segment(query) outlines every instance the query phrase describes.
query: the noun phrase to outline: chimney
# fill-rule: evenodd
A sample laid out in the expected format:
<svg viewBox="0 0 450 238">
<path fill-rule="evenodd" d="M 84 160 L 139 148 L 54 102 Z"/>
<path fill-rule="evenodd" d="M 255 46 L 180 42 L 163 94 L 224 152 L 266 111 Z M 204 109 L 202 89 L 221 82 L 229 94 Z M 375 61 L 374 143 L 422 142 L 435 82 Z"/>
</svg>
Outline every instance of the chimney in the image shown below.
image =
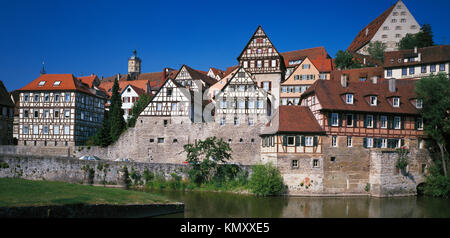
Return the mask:
<svg viewBox="0 0 450 238">
<path fill-rule="evenodd" d="M 378 78 L 378 76 L 373 76 L 371 79 L 372 84 L 377 84 Z"/>
<path fill-rule="evenodd" d="M 341 84 L 343 88 L 346 88 L 348 85 L 347 79 L 347 75 L 343 74 L 341 76 Z"/>
<path fill-rule="evenodd" d="M 396 90 L 396 79 L 394 78 L 390 78 L 389 81 L 389 92 L 395 92 Z"/>
</svg>

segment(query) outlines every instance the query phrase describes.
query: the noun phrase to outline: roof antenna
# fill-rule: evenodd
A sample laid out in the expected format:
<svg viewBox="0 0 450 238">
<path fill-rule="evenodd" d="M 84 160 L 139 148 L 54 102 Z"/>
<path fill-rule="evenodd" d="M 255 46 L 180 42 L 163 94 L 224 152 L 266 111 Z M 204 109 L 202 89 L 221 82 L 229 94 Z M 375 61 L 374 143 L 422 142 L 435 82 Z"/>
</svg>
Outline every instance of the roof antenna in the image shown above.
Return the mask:
<svg viewBox="0 0 450 238">
<path fill-rule="evenodd" d="M 40 72 L 41 75 L 46 74 L 45 67 L 44 68 L 45 64 L 45 63 L 43 60 L 42 64 L 42 68 Z"/>
</svg>

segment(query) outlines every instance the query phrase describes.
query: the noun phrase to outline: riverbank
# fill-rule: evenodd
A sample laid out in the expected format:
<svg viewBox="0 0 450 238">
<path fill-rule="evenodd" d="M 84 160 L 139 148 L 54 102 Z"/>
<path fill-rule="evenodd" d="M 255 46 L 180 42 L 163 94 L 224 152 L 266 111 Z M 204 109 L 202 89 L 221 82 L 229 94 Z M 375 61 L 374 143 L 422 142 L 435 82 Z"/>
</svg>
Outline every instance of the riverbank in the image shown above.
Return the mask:
<svg viewBox="0 0 450 238">
<path fill-rule="evenodd" d="M 136 191 L 132 191 L 115 188 L 110 188 L 90 186 L 62 182 L 44 181 L 34 181 L 12 178 L 0 178 L 0 217 L 125 217 L 134 217 L 151 216 L 183 211 L 185 205 L 173 201 L 163 196 Z"/>
</svg>

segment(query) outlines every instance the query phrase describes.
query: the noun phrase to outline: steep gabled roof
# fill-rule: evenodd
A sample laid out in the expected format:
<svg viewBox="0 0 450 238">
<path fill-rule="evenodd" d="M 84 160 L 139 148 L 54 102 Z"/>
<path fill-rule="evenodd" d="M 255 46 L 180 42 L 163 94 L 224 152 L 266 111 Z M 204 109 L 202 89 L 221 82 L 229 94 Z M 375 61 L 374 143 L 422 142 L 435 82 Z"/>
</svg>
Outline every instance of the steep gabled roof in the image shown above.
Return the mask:
<svg viewBox="0 0 450 238">
<path fill-rule="evenodd" d="M 397 3 L 393 5 L 379 16 L 360 31 L 348 48 L 347 51 L 351 52 L 355 52 L 357 51 L 364 46 L 369 43 L 378 31 L 387 18 L 391 13 Z"/>
<path fill-rule="evenodd" d="M 184 67 L 186 69 L 193 80 L 202 80 L 208 87 L 216 83 L 217 81 L 217 80 L 206 75 L 207 73 L 207 72 L 196 70 L 186 65 L 183 65 L 179 71 L 178 73 L 182 71 L 180 70 Z"/>
<path fill-rule="evenodd" d="M 290 105 L 288 106 L 282 105 L 275 111 L 274 116 L 271 121 L 271 126 L 264 128 L 261 134 L 266 135 L 282 133 L 307 133 L 320 134 L 325 132 L 321 127 L 312 113 L 308 107 L 302 106 L 296 106 Z"/>
<path fill-rule="evenodd" d="M 224 76 L 225 71 L 215 68 L 211 67 L 210 69 L 214 74 L 216 77 L 217 75 L 221 78 L 225 77 Z"/>
<path fill-rule="evenodd" d="M 128 84 L 121 92 L 120 94 L 123 94 L 128 87 L 132 88 L 138 95 L 146 94 L 145 90 L 142 89 L 135 86 L 131 84 Z"/>
<path fill-rule="evenodd" d="M 11 97 L 6 88 L 1 80 L 0 81 L 0 105 L 10 107 L 15 107 L 15 105 L 11 99 Z"/>
<path fill-rule="evenodd" d="M 89 88 L 92 88 L 93 86 L 94 81 L 97 77 L 97 75 L 92 75 L 88 76 L 78 77 L 79 80 L 81 80 L 81 82 L 87 85 L 88 85 Z"/>
<path fill-rule="evenodd" d="M 278 50 L 277 50 L 275 46 L 271 41 L 270 39 L 261 26 L 262 25 L 259 25 L 252 36 L 249 40 L 245 47 L 243 49 L 240 54 L 237 58 L 239 62 L 240 57 L 241 58 L 245 51 L 248 47 L 250 43 L 251 43 L 253 38 L 255 37 L 259 30 L 260 30 L 267 39 L 274 50 L 275 53 L 280 54 Z"/>
<path fill-rule="evenodd" d="M 419 114 L 419 112 L 415 106 L 409 101 L 418 97 L 415 94 L 415 84 L 418 80 L 408 79 L 396 79 L 396 92 L 389 92 L 389 80 L 380 79 L 377 84 L 374 84 L 369 81 L 367 82 L 349 82 L 346 88 L 342 87 L 341 82 L 336 80 L 318 80 L 308 89 L 302 94 L 301 99 L 305 98 L 311 94 L 315 95 L 323 110 L 336 111 L 347 111 L 364 112 L 381 113 L 404 114 Z M 400 107 L 393 107 L 391 101 L 391 97 L 400 97 Z M 353 94 L 353 104 L 348 104 L 344 101 L 345 95 L 348 93 Z M 377 106 L 370 106 L 368 96 L 377 96 Z"/>
</svg>

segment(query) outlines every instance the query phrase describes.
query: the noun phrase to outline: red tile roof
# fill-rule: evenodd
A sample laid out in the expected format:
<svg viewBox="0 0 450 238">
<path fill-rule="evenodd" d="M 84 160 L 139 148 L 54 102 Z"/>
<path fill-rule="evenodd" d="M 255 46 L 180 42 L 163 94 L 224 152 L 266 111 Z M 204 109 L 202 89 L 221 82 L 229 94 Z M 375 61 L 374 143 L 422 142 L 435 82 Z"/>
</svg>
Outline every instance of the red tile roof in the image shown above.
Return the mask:
<svg viewBox="0 0 450 238">
<path fill-rule="evenodd" d="M 235 69 L 239 68 L 239 65 L 234 66 L 228 67 L 224 73 L 224 76 L 222 77 L 225 77 L 232 73 Z"/>
<path fill-rule="evenodd" d="M 275 111 L 274 116 L 271 122 L 272 126 L 264 128 L 261 134 L 265 135 L 269 134 L 286 133 L 323 133 L 324 131 L 321 127 L 312 113 L 308 107 L 300 106 L 288 105 L 290 106 L 281 106 Z"/>
<path fill-rule="evenodd" d="M 317 58 L 315 59 L 311 59 L 311 61 L 317 69 L 318 70 L 321 72 L 330 72 L 332 71 L 334 67 L 333 66 L 333 60 L 331 59 L 321 58 Z"/>
<path fill-rule="evenodd" d="M 98 77 L 95 75 L 92 75 L 88 76 L 78 77 L 79 80 L 85 84 L 89 86 L 89 88 L 92 88 L 94 80 Z"/>
<path fill-rule="evenodd" d="M 131 84 L 129 84 L 122 90 L 121 94 L 123 93 L 128 85 L 139 95 L 146 94 L 145 90 L 137 87 Z"/>
<path fill-rule="evenodd" d="M 350 45 L 347 50 L 347 51 L 351 52 L 355 52 L 357 51 L 364 46 L 369 43 L 376 33 L 380 28 L 390 14 L 394 8 L 395 4 L 388 9 L 374 20 L 361 30 Z"/>
<path fill-rule="evenodd" d="M 334 80 L 340 82 L 342 74 L 347 75 L 347 78 L 349 82 L 360 82 L 360 77 L 365 77 L 367 81 L 370 81 L 372 77 L 377 76 L 379 81 L 383 76 L 384 72 L 382 67 L 365 67 L 367 68 L 363 68 L 344 70 L 336 70 L 332 71 L 330 78 L 332 80 Z"/>
<path fill-rule="evenodd" d="M 289 61 L 296 61 L 301 59 L 302 60 L 306 57 L 307 57 L 311 60 L 316 59 L 325 59 L 330 58 L 327 52 L 323 46 L 319 47 L 312 48 L 285 52 L 279 54 L 283 57 L 285 66 L 288 67 L 295 67 L 295 65 L 289 65 Z"/>
<path fill-rule="evenodd" d="M 340 111 L 348 111 L 367 112 L 401 114 L 419 114 L 419 112 L 411 102 L 411 100 L 416 98 L 415 91 L 414 93 L 416 80 L 410 79 L 396 79 L 396 92 L 389 92 L 389 80 L 382 79 L 376 84 L 369 82 L 349 82 L 347 87 L 345 88 L 341 86 L 341 82 L 336 80 L 318 80 L 300 97 L 303 99 L 311 94 L 315 95 L 323 110 Z M 354 104 L 347 104 L 344 100 L 345 94 L 352 93 L 354 98 Z M 393 107 L 391 101 L 393 96 L 400 97 L 400 107 Z M 371 106 L 369 103 L 369 96 L 377 96 L 377 106 Z"/>
<path fill-rule="evenodd" d="M 150 94 L 150 92 L 148 92 L 149 81 L 145 80 L 133 80 L 131 81 L 119 80 L 119 91 L 121 92 L 125 89 L 127 85 L 131 85 L 144 91 L 145 93 Z M 99 88 L 104 90 L 111 98 L 112 95 L 112 88 L 114 84 L 114 82 L 101 82 Z"/>
<path fill-rule="evenodd" d="M 210 86 L 215 84 L 216 82 L 217 84 L 217 80 L 208 76 L 207 77 L 207 72 L 193 69 L 190 67 L 186 65 L 181 66 L 184 67 L 185 67 L 189 74 L 191 76 L 193 80 L 201 80 L 206 83 L 207 86 Z"/>
<path fill-rule="evenodd" d="M 414 49 L 406 50 L 402 50 L 389 52 L 385 52 L 385 60 L 384 67 L 394 67 L 416 65 L 424 64 L 437 63 L 450 62 L 450 45 L 437 45 L 439 46 L 434 46 L 422 48 L 417 49 L 417 53 L 414 53 Z M 419 63 L 419 61 L 411 62 L 404 62 L 404 59 L 408 59 L 412 57 L 418 57 L 419 52 L 421 55 L 421 59 Z"/>
<path fill-rule="evenodd" d="M 96 95 L 90 91 L 88 87 L 75 77 L 71 74 L 43 74 L 19 90 L 22 91 L 55 91 L 59 90 L 70 91 L 78 91 L 83 92 L 89 94 Z M 60 85 L 55 85 L 53 84 L 58 81 L 60 81 Z M 45 82 L 41 87 L 39 84 L 40 82 Z"/>
<path fill-rule="evenodd" d="M 221 78 L 225 77 L 224 76 L 225 71 L 215 68 L 211 67 L 210 69 L 213 71 L 214 75 L 218 76 L 217 75 Z"/>
</svg>

